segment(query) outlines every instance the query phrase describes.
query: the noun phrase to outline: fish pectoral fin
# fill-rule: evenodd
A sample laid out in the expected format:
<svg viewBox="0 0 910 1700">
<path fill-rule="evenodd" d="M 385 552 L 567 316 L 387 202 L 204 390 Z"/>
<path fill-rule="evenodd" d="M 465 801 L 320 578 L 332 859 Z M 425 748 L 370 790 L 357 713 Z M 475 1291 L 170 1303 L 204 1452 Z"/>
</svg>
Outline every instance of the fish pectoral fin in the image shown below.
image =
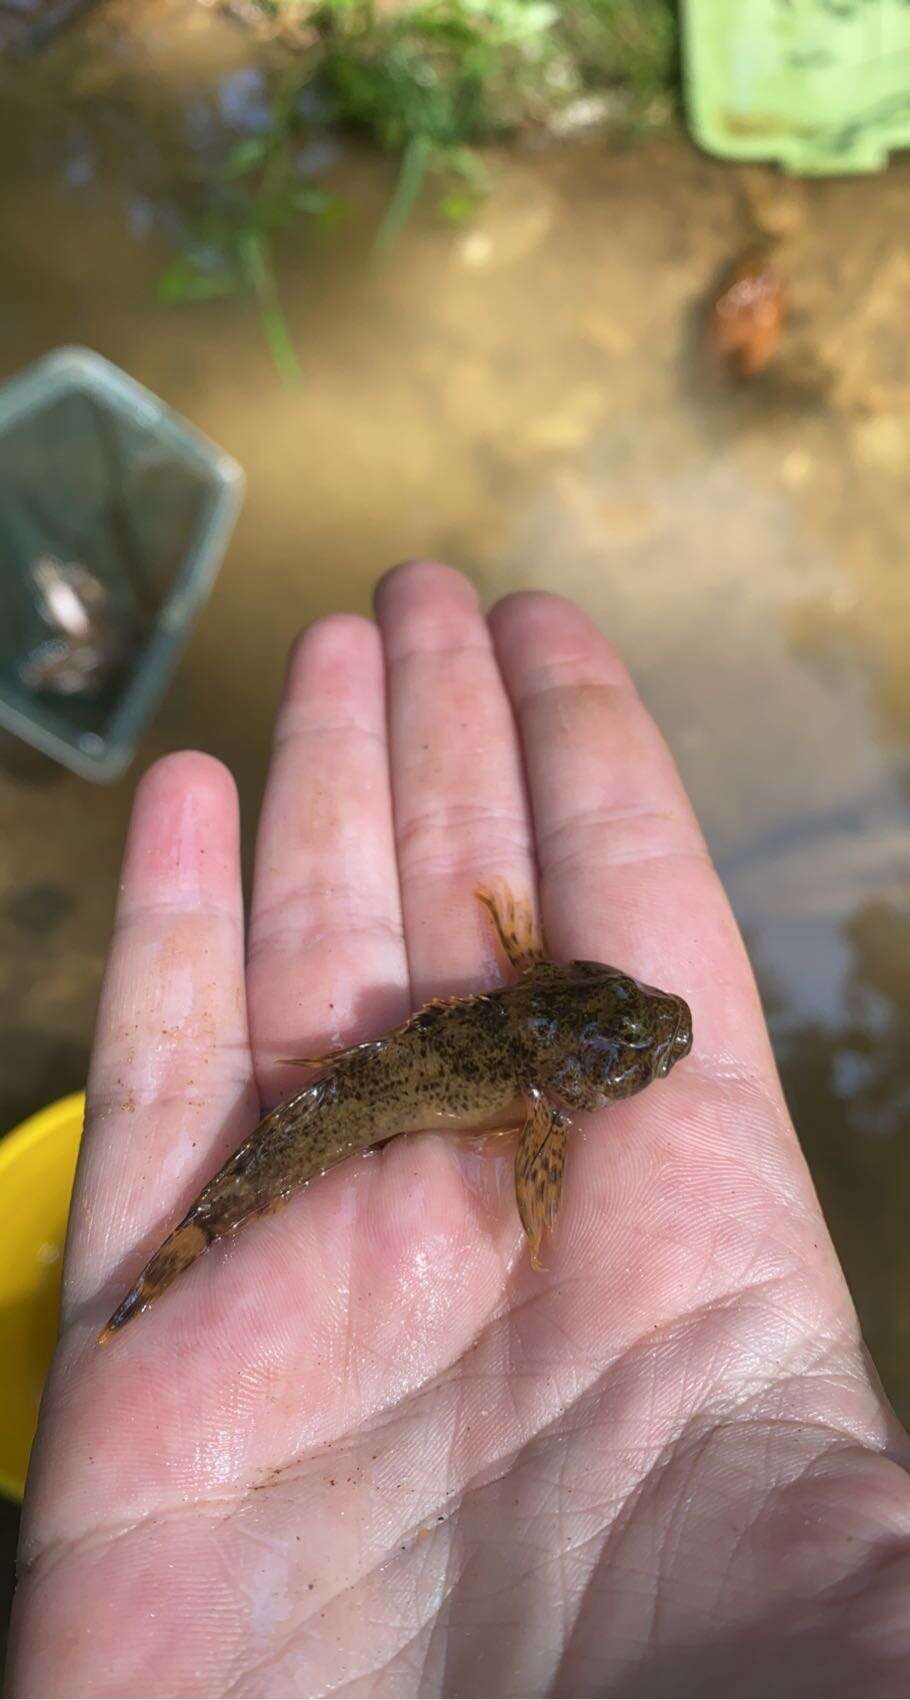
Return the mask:
<svg viewBox="0 0 910 1700">
<path fill-rule="evenodd" d="M 554 1229 L 559 1207 L 565 1167 L 569 1119 L 541 1094 L 536 1091 L 530 1101 L 528 1116 L 521 1134 L 515 1158 L 515 1187 L 519 1215 L 529 1242 L 532 1268 L 540 1271 L 539 1253 L 543 1233 Z"/>
<path fill-rule="evenodd" d="M 498 881 L 493 887 L 478 886 L 473 894 L 490 915 L 499 943 L 510 964 L 518 974 L 525 973 L 546 960 L 544 941 L 531 904 L 527 899 L 517 898 L 504 881 Z"/>
<path fill-rule="evenodd" d="M 509 1140 L 515 1140 L 521 1133 L 523 1124 L 515 1123 L 495 1128 L 487 1128 L 474 1131 L 460 1129 L 447 1135 L 447 1140 L 470 1154 L 484 1157 L 502 1157 L 503 1147 Z"/>
</svg>

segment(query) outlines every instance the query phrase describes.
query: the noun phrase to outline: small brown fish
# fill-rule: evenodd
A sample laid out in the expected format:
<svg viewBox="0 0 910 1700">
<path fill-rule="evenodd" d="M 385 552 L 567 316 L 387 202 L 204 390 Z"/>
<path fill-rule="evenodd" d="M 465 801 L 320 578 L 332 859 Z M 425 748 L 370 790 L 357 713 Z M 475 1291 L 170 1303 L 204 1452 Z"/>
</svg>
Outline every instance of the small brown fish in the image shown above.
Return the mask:
<svg viewBox="0 0 910 1700">
<path fill-rule="evenodd" d="M 505 889 L 475 893 L 489 913 L 517 981 L 492 992 L 434 1001 L 387 1035 L 320 1059 L 293 1059 L 320 1072 L 313 1082 L 267 1115 L 210 1182 L 143 1271 L 98 1337 L 103 1343 L 161 1294 L 211 1243 L 286 1200 L 295 1191 L 349 1157 L 402 1133 L 435 1130 L 478 1133 L 521 1128 L 514 1164 L 517 1205 L 536 1270 L 544 1229 L 554 1229 L 562 1186 L 571 1110 L 592 1110 L 639 1092 L 691 1051 L 691 1013 L 683 998 L 645 986 L 613 967 L 583 960 L 560 965 L 548 959 L 529 906 L 517 903 Z"/>
<path fill-rule="evenodd" d="M 729 360 L 737 374 L 744 379 L 754 376 L 766 368 L 777 353 L 787 312 L 787 300 L 782 280 L 765 256 L 753 252 L 739 260 L 731 269 L 713 303 L 711 319 L 711 334 L 715 349 Z"/>
<path fill-rule="evenodd" d="M 32 562 L 29 574 L 37 608 L 44 622 L 56 632 L 56 637 L 38 646 L 19 668 L 21 682 L 34 692 L 68 696 L 97 694 L 130 653 L 131 634 L 118 626 L 111 616 L 111 594 L 98 578 L 78 563 L 65 563 L 47 554 Z"/>
</svg>

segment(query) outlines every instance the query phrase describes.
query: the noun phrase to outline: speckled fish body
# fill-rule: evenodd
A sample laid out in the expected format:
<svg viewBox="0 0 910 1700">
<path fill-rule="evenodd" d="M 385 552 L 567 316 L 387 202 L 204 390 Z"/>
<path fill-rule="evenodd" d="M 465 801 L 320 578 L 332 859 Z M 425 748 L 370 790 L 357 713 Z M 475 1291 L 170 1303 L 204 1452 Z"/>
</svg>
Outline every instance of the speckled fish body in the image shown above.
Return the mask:
<svg viewBox="0 0 910 1700">
<path fill-rule="evenodd" d="M 492 992 L 431 1003 L 391 1033 L 311 1065 L 320 1071 L 312 1082 L 268 1114 L 211 1181 L 150 1262 L 101 1334 L 106 1340 L 161 1293 L 212 1242 L 281 1203 L 307 1183 L 349 1157 L 402 1133 L 437 1130 L 478 1132 L 523 1126 L 516 1156 L 516 1195 L 535 1267 L 542 1231 L 554 1226 L 564 1166 L 569 1111 L 594 1109 L 632 1095 L 663 1075 L 692 1048 L 692 1019 L 685 1000 L 642 984 L 612 967 L 583 960 L 560 965 L 547 959 L 529 924 L 484 896 L 519 980 Z"/>
</svg>

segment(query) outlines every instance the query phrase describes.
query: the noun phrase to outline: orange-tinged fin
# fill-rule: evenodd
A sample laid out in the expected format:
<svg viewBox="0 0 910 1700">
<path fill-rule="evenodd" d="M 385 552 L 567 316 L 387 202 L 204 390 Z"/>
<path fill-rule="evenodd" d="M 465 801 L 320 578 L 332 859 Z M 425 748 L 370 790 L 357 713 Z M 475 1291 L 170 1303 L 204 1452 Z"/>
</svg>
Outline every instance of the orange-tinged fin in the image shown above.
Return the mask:
<svg viewBox="0 0 910 1700">
<path fill-rule="evenodd" d="M 193 1262 L 205 1251 L 212 1237 L 197 1220 L 185 1219 L 168 1237 L 145 1267 L 134 1285 L 99 1334 L 99 1343 L 105 1344 L 128 1322 L 143 1311 Z"/>
<path fill-rule="evenodd" d="M 277 1065 L 282 1066 L 301 1068 L 316 1071 L 324 1069 L 332 1062 L 336 1060 L 337 1055 L 346 1055 L 346 1053 L 336 1053 L 329 1056 L 321 1057 L 283 1057 L 276 1059 Z"/>
<path fill-rule="evenodd" d="M 541 931 L 529 900 L 515 897 L 505 881 L 498 881 L 491 887 L 481 885 L 475 888 L 474 895 L 489 915 L 502 950 L 514 971 L 522 975 L 545 960 L 545 949 Z"/>
<path fill-rule="evenodd" d="M 522 1130 L 521 1124 L 515 1123 L 503 1127 L 471 1131 L 461 1130 L 447 1133 L 448 1142 L 473 1155 L 501 1157 L 508 1142 L 515 1139 Z"/>
<path fill-rule="evenodd" d="M 515 1162 L 516 1197 L 520 1218 L 528 1240 L 532 1267 L 536 1272 L 544 1269 L 539 1260 L 541 1242 L 545 1230 L 552 1232 L 555 1226 L 562 1189 L 569 1120 L 543 1097 L 538 1097 L 532 1105 L 516 1151 Z"/>
</svg>

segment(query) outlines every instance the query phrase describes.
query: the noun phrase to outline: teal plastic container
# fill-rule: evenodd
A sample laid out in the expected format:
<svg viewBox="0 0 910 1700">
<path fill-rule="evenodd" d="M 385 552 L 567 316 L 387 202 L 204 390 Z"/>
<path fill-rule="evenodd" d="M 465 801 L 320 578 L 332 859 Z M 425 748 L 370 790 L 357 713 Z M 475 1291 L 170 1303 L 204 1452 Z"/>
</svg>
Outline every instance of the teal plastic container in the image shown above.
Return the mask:
<svg viewBox="0 0 910 1700">
<path fill-rule="evenodd" d="M 791 173 L 829 175 L 881 170 L 894 149 L 910 146 L 910 4 L 905 0 L 683 0 L 683 47 L 687 111 L 693 136 L 708 152 L 728 159 L 778 162 Z"/>
<path fill-rule="evenodd" d="M 218 572 L 242 497 L 243 475 L 237 463 L 142 386 L 92 350 L 66 347 L 49 354 L 0 389 L 0 725 L 88 779 L 109 781 L 123 772 L 169 681 L 193 621 Z M 92 692 L 61 695 L 30 682 L 30 657 L 45 653 L 52 636 L 34 588 L 36 564 L 48 559 L 87 572 L 103 597 L 106 621 L 129 636 L 121 660 Z"/>
</svg>

